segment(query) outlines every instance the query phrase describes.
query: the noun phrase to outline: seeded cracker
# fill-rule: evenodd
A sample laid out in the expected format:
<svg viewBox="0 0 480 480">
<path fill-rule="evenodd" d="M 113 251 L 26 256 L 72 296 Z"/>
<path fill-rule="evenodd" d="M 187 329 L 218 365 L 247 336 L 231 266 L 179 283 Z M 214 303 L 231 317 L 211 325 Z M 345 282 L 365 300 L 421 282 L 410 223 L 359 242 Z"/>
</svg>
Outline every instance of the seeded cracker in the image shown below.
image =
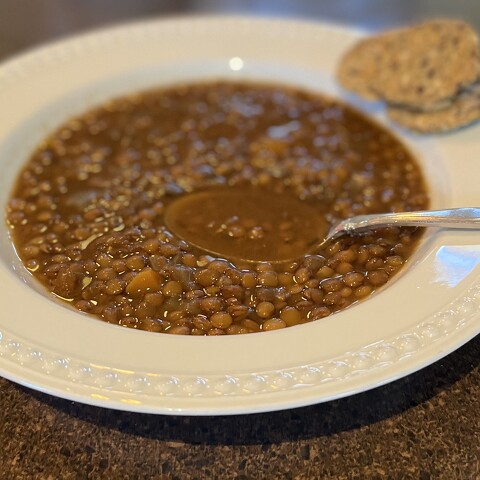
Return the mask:
<svg viewBox="0 0 480 480">
<path fill-rule="evenodd" d="M 371 86 L 378 96 L 389 103 L 424 110 L 435 109 L 437 103 L 447 98 L 455 96 L 461 89 L 473 83 L 480 76 L 480 70 L 478 37 L 473 29 L 464 22 L 455 20 L 433 20 L 417 26 L 396 31 L 378 40 L 383 44 L 384 54 L 379 57 L 377 68 Z"/>
<path fill-rule="evenodd" d="M 351 91 L 368 100 L 378 100 L 379 98 L 372 88 L 372 83 L 377 74 L 379 64 L 385 56 L 385 48 L 386 44 L 382 41 L 382 37 L 380 36 L 359 41 L 351 49 L 347 51 L 339 65 L 337 76 L 339 83 L 346 89 Z"/>
<path fill-rule="evenodd" d="M 396 107 L 389 107 L 387 111 L 391 120 L 405 127 L 420 133 L 429 133 L 442 132 L 462 127 L 474 122 L 480 118 L 480 86 L 459 95 L 450 105 L 438 110 L 426 112 L 417 111 Z"/>
</svg>

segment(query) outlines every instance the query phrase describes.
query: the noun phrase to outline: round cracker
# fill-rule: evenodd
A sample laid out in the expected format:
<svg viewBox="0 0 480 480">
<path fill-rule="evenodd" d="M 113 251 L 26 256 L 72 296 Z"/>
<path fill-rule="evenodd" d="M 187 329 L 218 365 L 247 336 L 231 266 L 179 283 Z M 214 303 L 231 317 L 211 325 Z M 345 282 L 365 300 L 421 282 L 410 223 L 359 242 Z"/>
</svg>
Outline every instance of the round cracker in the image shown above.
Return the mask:
<svg viewBox="0 0 480 480">
<path fill-rule="evenodd" d="M 368 100 L 377 100 L 378 96 L 372 89 L 372 83 L 377 74 L 379 60 L 384 56 L 384 45 L 378 36 L 362 40 L 358 42 L 344 54 L 338 66 L 337 73 L 337 78 L 342 87 Z"/>
<path fill-rule="evenodd" d="M 416 26 L 396 31 L 377 40 L 382 43 L 382 54 L 377 58 L 376 71 L 372 76 L 371 88 L 377 95 L 388 103 L 428 110 L 435 108 L 435 104 L 447 98 L 455 96 L 458 91 L 475 81 L 480 76 L 480 52 L 478 38 L 474 30 L 464 22 L 456 20 L 433 20 Z"/>
<path fill-rule="evenodd" d="M 393 121 L 409 129 L 422 133 L 433 133 L 444 132 L 462 127 L 470 124 L 480 119 L 480 88 L 475 88 L 461 94 L 448 106 L 442 109 L 430 111 L 417 111 L 399 107 L 392 106 L 387 109 L 388 116 Z"/>
</svg>

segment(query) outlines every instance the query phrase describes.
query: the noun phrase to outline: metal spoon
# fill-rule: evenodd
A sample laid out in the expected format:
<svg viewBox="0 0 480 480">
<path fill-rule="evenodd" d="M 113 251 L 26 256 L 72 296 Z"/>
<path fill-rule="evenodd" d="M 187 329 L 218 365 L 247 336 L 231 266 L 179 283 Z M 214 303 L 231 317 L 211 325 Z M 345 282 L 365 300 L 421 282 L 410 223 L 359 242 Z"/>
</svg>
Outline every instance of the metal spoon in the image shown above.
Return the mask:
<svg viewBox="0 0 480 480">
<path fill-rule="evenodd" d="M 377 214 L 361 215 L 345 219 L 332 227 L 329 231 L 327 235 L 317 246 L 322 245 L 336 238 L 345 234 L 352 234 L 363 231 L 376 228 L 390 226 L 447 227 L 461 229 L 480 229 L 480 208 L 472 207 L 459 208 L 440 210 L 433 210 Z"/>
<path fill-rule="evenodd" d="M 362 215 L 348 218 L 332 226 L 325 237 L 312 242 L 303 252 L 292 251 L 292 255 L 265 259 L 272 263 L 281 263 L 299 258 L 300 256 L 313 251 L 333 240 L 343 235 L 353 235 L 371 229 L 391 226 L 446 227 L 462 229 L 480 229 L 480 208 L 472 207 L 440 210 L 420 211 Z M 166 223 L 173 232 L 196 247 L 210 254 L 246 263 L 255 263 L 260 260 L 237 255 L 223 251 L 217 247 L 202 243 L 196 236 L 188 236 L 180 229 L 176 228 L 176 208 L 174 202 L 167 211 L 165 218 Z M 270 253 L 276 253 L 274 249 Z M 180 208 L 184 205 L 180 203 Z"/>
</svg>

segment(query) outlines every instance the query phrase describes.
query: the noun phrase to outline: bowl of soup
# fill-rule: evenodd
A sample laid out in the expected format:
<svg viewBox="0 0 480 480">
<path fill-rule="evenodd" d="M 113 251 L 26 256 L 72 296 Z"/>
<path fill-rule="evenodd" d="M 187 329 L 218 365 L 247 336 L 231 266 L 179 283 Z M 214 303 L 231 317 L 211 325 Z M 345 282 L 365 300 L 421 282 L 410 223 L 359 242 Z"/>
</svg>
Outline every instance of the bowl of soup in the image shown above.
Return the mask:
<svg viewBox="0 0 480 480">
<path fill-rule="evenodd" d="M 319 247 L 318 242 L 333 223 L 353 215 L 473 205 L 476 166 L 464 160 L 479 148 L 475 127 L 444 137 L 414 136 L 390 125 L 381 108 L 350 97 L 338 87 L 333 76 L 339 57 L 362 33 L 324 24 L 263 19 L 214 17 L 157 20 L 103 30 L 47 46 L 14 59 L 0 68 L 0 162 L 2 169 L 0 199 L 6 217 L 1 233 L 0 273 L 3 314 L 0 319 L 0 373 L 9 379 L 62 397 L 106 407 L 163 414 L 227 414 L 266 411 L 321 402 L 378 386 L 422 367 L 459 346 L 477 333 L 475 315 L 478 248 L 473 233 L 390 227 L 356 236 L 346 236 Z"/>
</svg>

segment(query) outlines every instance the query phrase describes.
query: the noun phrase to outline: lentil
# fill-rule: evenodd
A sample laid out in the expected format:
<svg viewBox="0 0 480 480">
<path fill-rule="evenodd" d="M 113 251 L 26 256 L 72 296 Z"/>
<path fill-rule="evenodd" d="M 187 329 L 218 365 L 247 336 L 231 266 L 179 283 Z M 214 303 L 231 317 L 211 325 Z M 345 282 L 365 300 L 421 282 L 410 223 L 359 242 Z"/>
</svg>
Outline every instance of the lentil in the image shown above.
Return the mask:
<svg viewBox="0 0 480 480">
<path fill-rule="evenodd" d="M 230 314 L 223 312 L 217 312 L 211 316 L 210 321 L 211 323 L 214 327 L 223 329 L 228 328 L 232 324 L 233 320 Z"/>
<path fill-rule="evenodd" d="M 166 296 L 171 297 L 176 296 L 181 294 L 183 290 L 181 283 L 172 280 L 172 281 L 167 282 L 164 286 L 162 290 L 162 293 Z"/>
<path fill-rule="evenodd" d="M 262 325 L 262 329 L 265 331 L 275 330 L 285 328 L 287 325 L 284 321 L 278 318 L 271 318 L 273 319 L 266 320 Z"/>
<path fill-rule="evenodd" d="M 302 316 L 300 312 L 296 308 L 288 306 L 284 308 L 280 314 L 280 318 L 286 325 L 290 326 L 295 325 L 301 322 L 302 318 Z"/>
<path fill-rule="evenodd" d="M 259 303 L 256 308 L 256 312 L 258 316 L 264 319 L 272 316 L 275 310 L 275 306 L 272 303 L 264 301 Z"/>
</svg>

